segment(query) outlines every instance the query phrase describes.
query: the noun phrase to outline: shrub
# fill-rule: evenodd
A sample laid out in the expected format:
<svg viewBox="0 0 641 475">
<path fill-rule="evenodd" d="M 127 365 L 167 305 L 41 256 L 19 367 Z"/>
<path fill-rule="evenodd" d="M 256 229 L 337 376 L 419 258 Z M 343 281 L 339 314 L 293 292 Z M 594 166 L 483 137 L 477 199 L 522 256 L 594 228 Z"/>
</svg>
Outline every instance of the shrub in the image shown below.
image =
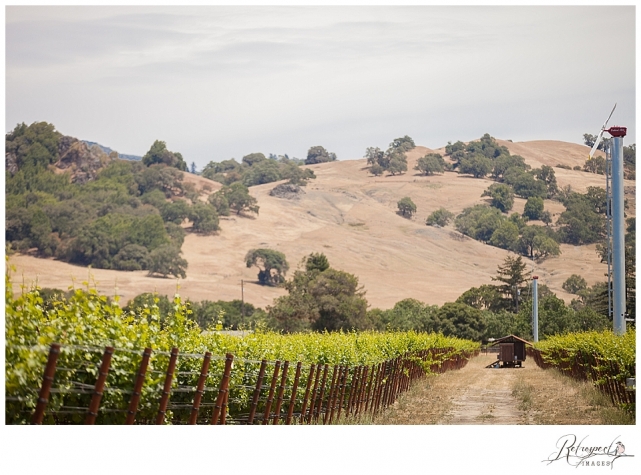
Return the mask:
<svg viewBox="0 0 641 475">
<path fill-rule="evenodd" d="M 441 207 L 430 214 L 426 220 L 426 224 L 432 226 L 437 226 L 444 227 L 453 219 L 454 215 L 453 213 L 442 207 Z"/>
</svg>

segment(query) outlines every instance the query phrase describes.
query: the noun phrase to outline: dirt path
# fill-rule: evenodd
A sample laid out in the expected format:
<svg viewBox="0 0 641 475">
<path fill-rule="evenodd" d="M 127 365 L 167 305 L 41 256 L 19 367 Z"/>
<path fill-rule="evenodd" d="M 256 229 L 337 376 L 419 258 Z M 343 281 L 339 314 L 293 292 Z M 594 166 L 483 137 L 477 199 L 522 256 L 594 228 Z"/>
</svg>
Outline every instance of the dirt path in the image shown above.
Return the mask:
<svg viewBox="0 0 641 475">
<path fill-rule="evenodd" d="M 429 377 L 416 385 L 390 408 L 374 420 L 373 424 L 422 424 L 472 425 L 561 424 L 575 425 L 588 424 L 621 424 L 630 423 L 605 398 L 588 384 L 576 382 L 551 370 L 542 370 L 530 359 L 526 361 L 523 368 L 490 369 L 484 367 L 496 360 L 496 355 L 482 355 L 471 360 L 463 369 Z"/>
</svg>

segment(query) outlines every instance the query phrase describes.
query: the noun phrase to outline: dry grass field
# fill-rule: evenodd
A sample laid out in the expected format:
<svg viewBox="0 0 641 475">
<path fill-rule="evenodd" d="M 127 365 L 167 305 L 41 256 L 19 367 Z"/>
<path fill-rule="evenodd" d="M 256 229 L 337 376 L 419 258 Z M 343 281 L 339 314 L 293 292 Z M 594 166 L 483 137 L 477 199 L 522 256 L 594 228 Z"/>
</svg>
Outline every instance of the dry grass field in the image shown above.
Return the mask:
<svg viewBox="0 0 641 475">
<path fill-rule="evenodd" d="M 614 407 L 608 397 L 593 387 L 591 383 L 577 381 L 561 374 L 555 369 L 541 370 L 532 359 L 526 360 L 523 368 L 490 369 L 485 367 L 496 360 L 496 354 L 476 356 L 463 369 L 430 376 L 418 382 L 388 409 L 372 420 L 361 421 L 366 424 L 421 425 L 589 425 L 634 424 L 634 418 Z"/>
<path fill-rule="evenodd" d="M 411 297 L 430 304 L 441 304 L 453 300 L 470 287 L 489 283 L 509 252 L 464 237 L 450 225 L 444 228 L 425 226 L 425 218 L 437 208 L 444 207 L 457 215 L 465 208 L 484 201 L 480 194 L 493 182 L 487 179 L 476 179 L 450 172 L 430 177 L 418 176 L 413 168 L 418 158 L 433 150 L 419 146 L 408 153 L 408 172 L 402 175 L 374 177 L 368 173 L 364 159 L 338 161 L 310 166 L 318 177 L 309 183 L 301 199 L 291 200 L 269 196 L 276 183 L 252 187 L 249 192 L 258 199 L 260 214 L 256 217 L 231 216 L 220 220 L 222 230 L 217 235 L 203 236 L 188 233 L 182 249 L 188 264 L 186 279 L 166 279 L 147 276 L 147 272 L 126 272 L 84 268 L 53 260 L 15 254 L 9 258 L 16 271 L 11 275 L 15 291 L 20 291 L 20 284 L 64 289 L 88 281 L 106 295 L 119 294 L 125 302 L 139 293 L 154 291 L 172 296 L 176 292 L 193 300 L 233 300 L 241 297 L 241 280 L 245 281 L 245 300 L 263 308 L 286 291 L 257 285 L 257 268 L 245 268 L 244 255 L 252 248 L 268 247 L 285 253 L 292 273 L 305 255 L 315 252 L 324 252 L 333 267 L 357 275 L 371 307 L 390 308 L 399 300 Z M 540 280 L 568 302 L 571 298 L 560 286 L 572 274 L 581 274 L 590 285 L 603 280 L 606 266 L 599 262 L 594 245 L 577 247 L 563 244 L 561 256 L 527 264 Z M 555 141 L 512 142 L 498 140 L 514 154 L 520 154 L 534 168 L 543 165 L 583 165 L 590 149 L 581 145 Z M 571 185 L 576 191 L 584 191 L 589 186 L 605 186 L 604 176 L 578 171 L 554 168 L 559 186 Z M 416 203 L 418 211 L 411 221 L 396 214 L 396 202 L 407 195 Z M 630 204 L 628 215 L 635 215 L 635 181 L 626 181 L 626 197 Z M 220 185 L 200 177 L 186 176 L 200 188 L 206 185 L 214 192 Z M 564 208 L 560 203 L 546 200 L 546 208 L 557 218 Z M 517 198 L 513 211 L 522 212 L 525 200 Z"/>
</svg>

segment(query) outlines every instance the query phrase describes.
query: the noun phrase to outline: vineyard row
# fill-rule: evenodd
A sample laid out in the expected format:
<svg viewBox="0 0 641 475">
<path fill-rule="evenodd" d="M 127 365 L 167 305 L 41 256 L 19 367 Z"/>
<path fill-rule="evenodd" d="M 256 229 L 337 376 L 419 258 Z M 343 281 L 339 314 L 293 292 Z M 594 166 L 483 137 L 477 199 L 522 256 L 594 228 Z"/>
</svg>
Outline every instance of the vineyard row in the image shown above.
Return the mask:
<svg viewBox="0 0 641 475">
<path fill-rule="evenodd" d="M 563 373 L 578 380 L 589 381 L 608 396 L 614 404 L 634 414 L 636 394 L 635 387 L 629 387 L 628 381 L 636 376 L 636 365 L 635 348 L 636 338 L 635 331 L 631 331 L 622 336 L 615 335 L 611 332 L 586 332 L 555 336 L 537 344 L 537 348 L 528 348 L 528 353 L 535 361 L 538 366 L 545 369 L 554 367 Z"/>
<path fill-rule="evenodd" d="M 17 410 L 23 415 L 17 420 L 37 424 L 243 424 L 334 424 L 368 415 L 374 416 L 390 405 L 418 379 L 429 373 L 439 373 L 463 367 L 479 350 L 468 351 L 451 348 L 433 348 L 412 352 L 375 364 L 359 366 L 319 364 L 304 365 L 300 362 L 237 359 L 228 352 L 223 359 L 206 352 L 202 355 L 181 354 L 178 348 L 156 354 L 148 347 L 142 353 L 124 349 L 125 358 L 137 357 L 137 371 L 129 377 L 120 373 L 117 381 L 130 380 L 128 387 L 112 387 L 109 376 L 119 370 L 112 367 L 112 360 L 124 351 L 112 348 L 65 347 L 55 343 L 50 346 L 41 386 L 37 389 L 36 407 L 30 408 L 31 398 L 13 397 L 7 393 L 7 410 Z M 157 369 L 163 364 L 162 385 L 145 384 L 155 375 L 150 362 L 155 356 Z M 65 368 L 65 359 L 68 363 L 86 360 L 85 364 Z M 65 353 L 83 353 L 82 358 L 65 358 Z"/>
</svg>

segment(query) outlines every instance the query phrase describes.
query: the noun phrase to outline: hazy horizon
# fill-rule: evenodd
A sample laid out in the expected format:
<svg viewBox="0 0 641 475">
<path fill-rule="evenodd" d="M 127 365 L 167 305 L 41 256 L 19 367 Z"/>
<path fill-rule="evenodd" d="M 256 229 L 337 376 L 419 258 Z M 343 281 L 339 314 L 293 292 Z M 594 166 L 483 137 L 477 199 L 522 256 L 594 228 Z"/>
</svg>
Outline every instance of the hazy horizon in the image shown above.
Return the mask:
<svg viewBox="0 0 641 475">
<path fill-rule="evenodd" d="M 609 124 L 629 127 L 625 144 L 635 143 L 635 6 L 523 7 L 444 7 L 422 6 L 400 7 L 258 7 L 67 7 L 7 6 L 5 12 L 6 44 L 6 132 L 20 122 L 50 121 L 64 134 L 99 143 L 123 154 L 144 155 L 155 139 L 166 141 L 168 149 L 182 154 L 187 163 L 195 162 L 200 170 L 206 164 L 258 152 L 304 158 L 310 146 L 321 145 L 341 159 L 360 159 L 368 146 L 386 148 L 395 137 L 410 135 L 418 145 L 439 149 L 450 141 L 479 139 L 485 132 L 504 141 L 559 140 L 581 144 L 584 133 L 597 134 L 615 102 L 619 104 Z"/>
</svg>

